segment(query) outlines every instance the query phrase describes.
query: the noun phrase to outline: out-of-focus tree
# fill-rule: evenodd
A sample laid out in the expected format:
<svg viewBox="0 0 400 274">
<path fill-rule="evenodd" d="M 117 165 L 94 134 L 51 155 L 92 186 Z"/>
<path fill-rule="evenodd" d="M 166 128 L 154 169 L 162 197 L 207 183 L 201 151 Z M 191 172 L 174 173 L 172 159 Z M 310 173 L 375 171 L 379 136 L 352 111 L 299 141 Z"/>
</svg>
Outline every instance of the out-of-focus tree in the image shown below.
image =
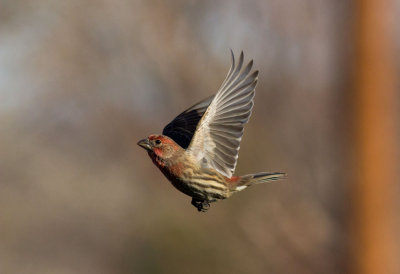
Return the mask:
<svg viewBox="0 0 400 274">
<path fill-rule="evenodd" d="M 354 199 L 353 221 L 353 257 L 355 261 L 353 270 L 357 273 L 400 273 L 400 264 L 398 259 L 400 255 L 400 244 L 397 238 L 400 227 L 400 218 L 398 212 L 399 184 L 399 175 L 398 168 L 400 164 L 398 121 L 399 113 L 399 96 L 398 92 L 399 84 L 396 69 L 398 61 L 395 48 L 395 22 L 396 14 L 393 0 L 382 1 L 360 0 L 356 1 L 359 12 L 356 23 L 357 28 L 355 33 L 356 51 L 355 95 L 354 100 L 355 118 L 355 125 L 356 169 L 353 195 Z"/>
</svg>

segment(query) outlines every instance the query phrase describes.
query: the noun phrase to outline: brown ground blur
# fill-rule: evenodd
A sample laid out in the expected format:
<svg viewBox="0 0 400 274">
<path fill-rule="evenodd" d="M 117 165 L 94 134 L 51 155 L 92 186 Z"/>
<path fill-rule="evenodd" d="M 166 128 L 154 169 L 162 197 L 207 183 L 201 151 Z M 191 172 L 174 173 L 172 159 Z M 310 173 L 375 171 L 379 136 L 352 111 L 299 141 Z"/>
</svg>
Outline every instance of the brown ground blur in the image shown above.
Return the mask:
<svg viewBox="0 0 400 274">
<path fill-rule="evenodd" d="M 1 0 L 0 5 L 0 273 L 346 273 L 350 263 L 349 225 L 353 175 L 352 110 L 353 27 L 354 7 L 349 1 L 217 1 L 92 1 L 86 0 L 54 1 L 49 0 L 29 1 Z M 289 179 L 283 182 L 257 186 L 212 206 L 207 214 L 200 214 L 190 204 L 190 198 L 176 191 L 153 165 L 145 152 L 135 142 L 153 133 L 160 133 L 164 125 L 187 107 L 216 92 L 230 65 L 230 47 L 237 53 L 243 49 L 247 58 L 253 58 L 260 73 L 253 114 L 244 134 L 236 174 L 264 171 L 281 171 L 289 173 Z M 396 50 L 400 50 L 400 35 L 394 39 Z"/>
</svg>

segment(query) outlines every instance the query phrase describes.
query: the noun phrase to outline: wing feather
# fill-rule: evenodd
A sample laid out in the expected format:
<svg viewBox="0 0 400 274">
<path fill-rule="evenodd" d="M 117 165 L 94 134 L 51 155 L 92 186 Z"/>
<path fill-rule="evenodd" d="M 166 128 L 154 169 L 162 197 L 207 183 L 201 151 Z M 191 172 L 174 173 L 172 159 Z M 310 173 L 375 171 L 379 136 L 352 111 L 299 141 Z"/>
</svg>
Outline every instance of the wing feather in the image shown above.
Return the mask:
<svg viewBox="0 0 400 274">
<path fill-rule="evenodd" d="M 243 137 L 244 124 L 248 122 L 253 105 L 254 93 L 258 77 L 258 71 L 251 72 L 253 65 L 252 59 L 247 65 L 243 67 L 244 61 L 244 55 L 242 51 L 237 64 L 233 53 L 231 50 L 232 59 L 232 63 L 229 71 L 219 90 L 212 101 L 198 124 L 187 151 L 196 157 L 202 163 L 208 167 L 214 168 L 227 177 L 231 177 L 234 171 L 237 161 L 241 138 Z"/>
<path fill-rule="evenodd" d="M 171 138 L 178 144 L 185 149 L 189 146 L 197 126 L 200 120 L 206 111 L 212 100 L 213 100 L 214 96 L 211 96 L 199 102 L 186 110 L 180 114 L 169 123 L 163 130 L 163 134 Z"/>
</svg>

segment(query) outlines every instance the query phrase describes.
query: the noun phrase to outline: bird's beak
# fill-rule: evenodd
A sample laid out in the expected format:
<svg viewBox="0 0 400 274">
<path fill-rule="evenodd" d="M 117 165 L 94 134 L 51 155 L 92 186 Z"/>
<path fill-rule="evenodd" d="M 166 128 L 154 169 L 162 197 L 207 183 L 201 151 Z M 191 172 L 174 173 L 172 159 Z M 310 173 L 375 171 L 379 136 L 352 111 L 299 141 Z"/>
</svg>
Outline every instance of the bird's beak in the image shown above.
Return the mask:
<svg viewBox="0 0 400 274">
<path fill-rule="evenodd" d="M 137 143 L 137 144 L 147 150 L 151 150 L 151 147 L 148 139 L 143 139 L 141 140 Z"/>
</svg>

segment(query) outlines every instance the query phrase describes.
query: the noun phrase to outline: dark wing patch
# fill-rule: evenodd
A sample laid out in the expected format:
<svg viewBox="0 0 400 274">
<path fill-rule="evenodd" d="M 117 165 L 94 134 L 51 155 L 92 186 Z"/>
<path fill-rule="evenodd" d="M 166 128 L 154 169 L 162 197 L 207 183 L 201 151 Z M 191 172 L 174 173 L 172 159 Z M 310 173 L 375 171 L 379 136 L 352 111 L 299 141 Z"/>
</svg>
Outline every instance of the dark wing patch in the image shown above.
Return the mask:
<svg viewBox="0 0 400 274">
<path fill-rule="evenodd" d="M 180 114 L 173 120 L 168 124 L 165 127 L 162 134 L 167 136 L 174 140 L 178 144 L 185 149 L 189 146 L 198 124 L 214 97 L 214 95 L 199 102 L 186 110 Z"/>
</svg>

